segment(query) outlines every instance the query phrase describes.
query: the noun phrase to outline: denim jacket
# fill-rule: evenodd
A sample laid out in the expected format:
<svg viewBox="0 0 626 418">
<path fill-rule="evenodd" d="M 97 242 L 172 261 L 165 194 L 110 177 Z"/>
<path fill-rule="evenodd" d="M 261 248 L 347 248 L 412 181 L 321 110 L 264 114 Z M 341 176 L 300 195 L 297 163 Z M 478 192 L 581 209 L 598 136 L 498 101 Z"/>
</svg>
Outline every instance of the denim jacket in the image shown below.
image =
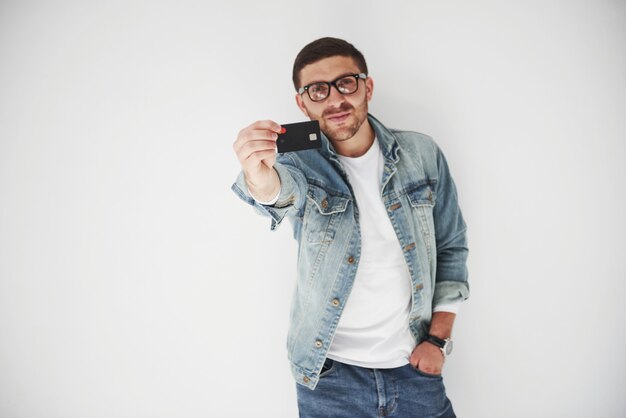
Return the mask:
<svg viewBox="0 0 626 418">
<path fill-rule="evenodd" d="M 269 206 L 259 204 L 250 196 L 241 173 L 231 188 L 239 197 L 270 218 L 272 231 L 286 218 L 291 221 L 294 237 L 298 244 L 297 276 L 291 308 L 287 347 L 292 373 L 297 382 L 314 390 L 343 309 L 350 293 L 358 266 L 361 246 L 359 224 L 359 211 L 368 209 L 357 207 L 353 192 L 332 144 L 322 134 L 322 149 L 279 154 L 275 166 L 281 182 L 281 191 L 276 203 Z M 434 306 L 458 302 L 469 297 L 466 262 L 467 256 L 466 227 L 458 203 L 456 189 L 443 154 L 431 138 L 419 133 L 388 129 L 372 116 L 367 115 L 382 149 L 385 162 L 383 174 L 381 196 L 407 262 L 412 282 L 412 302 L 409 327 L 417 342 L 422 341 L 428 332 Z"/>
</svg>

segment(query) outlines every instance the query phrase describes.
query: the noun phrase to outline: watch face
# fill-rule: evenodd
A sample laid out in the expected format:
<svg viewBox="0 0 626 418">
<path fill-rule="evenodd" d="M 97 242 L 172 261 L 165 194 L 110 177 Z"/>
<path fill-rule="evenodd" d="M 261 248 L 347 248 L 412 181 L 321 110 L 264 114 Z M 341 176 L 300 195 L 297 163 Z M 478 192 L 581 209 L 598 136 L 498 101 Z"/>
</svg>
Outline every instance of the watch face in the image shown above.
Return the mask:
<svg viewBox="0 0 626 418">
<path fill-rule="evenodd" d="M 445 345 L 444 347 L 446 355 L 450 355 L 452 351 L 453 347 L 453 342 L 452 340 L 448 340 Z"/>
</svg>

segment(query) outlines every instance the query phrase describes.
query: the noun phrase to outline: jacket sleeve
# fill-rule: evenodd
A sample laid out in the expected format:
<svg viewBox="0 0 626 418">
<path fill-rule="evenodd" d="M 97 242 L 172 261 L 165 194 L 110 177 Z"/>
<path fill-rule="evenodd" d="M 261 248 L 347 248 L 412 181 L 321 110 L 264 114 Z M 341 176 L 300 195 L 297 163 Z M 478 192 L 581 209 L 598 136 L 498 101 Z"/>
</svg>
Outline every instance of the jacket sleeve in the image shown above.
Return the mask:
<svg viewBox="0 0 626 418">
<path fill-rule="evenodd" d="M 271 205 L 263 205 L 257 202 L 250 194 L 246 185 L 243 173 L 241 171 L 231 188 L 240 199 L 254 207 L 260 214 L 271 217 L 271 230 L 275 230 L 286 216 L 294 216 L 302 211 L 306 200 L 307 185 L 306 178 L 296 166 L 295 161 L 287 155 L 283 155 L 278 157 L 274 167 L 278 174 L 281 185 L 281 190 L 277 201 Z"/>
<path fill-rule="evenodd" d="M 456 188 L 450 173 L 446 158 L 437 146 L 436 151 L 438 178 L 436 186 L 436 198 L 433 213 L 437 251 L 436 281 L 433 302 L 433 307 L 463 301 L 469 297 L 469 290 L 467 264 L 468 251 L 466 233 L 466 226 L 459 206 Z"/>
</svg>

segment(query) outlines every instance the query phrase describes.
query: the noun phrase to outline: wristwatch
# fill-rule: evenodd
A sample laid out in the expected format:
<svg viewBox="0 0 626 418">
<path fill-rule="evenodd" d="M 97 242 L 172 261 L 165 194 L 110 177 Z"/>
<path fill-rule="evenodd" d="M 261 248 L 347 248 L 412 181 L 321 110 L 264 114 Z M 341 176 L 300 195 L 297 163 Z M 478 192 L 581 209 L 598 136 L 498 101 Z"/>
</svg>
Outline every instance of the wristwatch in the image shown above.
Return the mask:
<svg viewBox="0 0 626 418">
<path fill-rule="evenodd" d="M 428 334 L 425 340 L 438 347 L 442 352 L 445 358 L 451 354 L 453 347 L 453 342 L 451 338 L 442 339 L 438 337 Z"/>
</svg>

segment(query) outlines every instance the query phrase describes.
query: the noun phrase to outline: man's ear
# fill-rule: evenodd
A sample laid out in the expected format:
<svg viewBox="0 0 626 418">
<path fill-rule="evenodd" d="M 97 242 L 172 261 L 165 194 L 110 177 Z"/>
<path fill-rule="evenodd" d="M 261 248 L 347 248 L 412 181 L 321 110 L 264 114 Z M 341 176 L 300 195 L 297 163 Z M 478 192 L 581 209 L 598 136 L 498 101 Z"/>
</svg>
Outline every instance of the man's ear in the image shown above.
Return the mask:
<svg viewBox="0 0 626 418">
<path fill-rule="evenodd" d="M 368 102 L 372 99 L 374 86 L 374 82 L 372 78 L 370 77 L 369 77 L 365 80 L 366 92 L 366 97 Z"/>
<path fill-rule="evenodd" d="M 310 119 L 309 115 L 306 108 L 303 100 L 301 96 L 300 95 L 296 93 L 295 97 L 297 105 L 304 114 L 304 115 Z"/>
</svg>

